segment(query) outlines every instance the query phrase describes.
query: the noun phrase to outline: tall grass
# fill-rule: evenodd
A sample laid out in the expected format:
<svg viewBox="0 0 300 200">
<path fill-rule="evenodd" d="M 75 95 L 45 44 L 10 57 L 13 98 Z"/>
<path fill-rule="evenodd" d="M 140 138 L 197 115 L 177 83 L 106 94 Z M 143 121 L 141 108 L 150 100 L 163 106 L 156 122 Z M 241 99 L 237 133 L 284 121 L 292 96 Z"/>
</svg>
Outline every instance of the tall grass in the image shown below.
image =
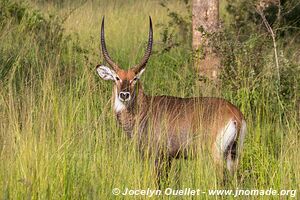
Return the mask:
<svg viewBox="0 0 300 200">
<path fill-rule="evenodd" d="M 112 196 L 112 188 L 155 189 L 152 160 L 142 160 L 134 147 L 134 142 L 127 139 L 124 133 L 117 125 L 111 107 L 111 83 L 100 81 L 95 72 L 95 66 L 102 61 L 99 48 L 100 21 L 102 16 L 106 15 L 106 31 L 108 47 L 111 55 L 124 69 L 134 64 L 141 58 L 147 37 L 148 25 L 148 15 L 151 15 L 155 24 L 168 22 L 167 11 L 160 6 L 158 1 L 94 1 L 85 3 L 64 1 L 57 4 L 40 1 L 33 1 L 25 4 L 6 1 L 1 2 L 0 61 L 0 199 L 129 199 L 133 196 Z M 246 138 L 244 152 L 239 168 L 240 180 L 234 179 L 227 188 L 264 189 L 300 189 L 299 140 L 299 123 L 292 103 L 287 105 L 278 100 L 270 101 L 269 95 L 277 92 L 269 91 L 274 80 L 264 77 L 260 77 L 264 84 L 253 88 L 253 80 L 241 74 L 241 87 L 234 91 L 228 88 L 221 91 L 225 98 L 238 105 L 245 114 L 248 125 L 248 134 Z M 164 94 L 179 96 L 199 96 L 201 92 L 191 66 L 189 49 L 177 48 L 163 54 L 154 54 L 151 58 L 142 80 L 147 94 Z M 191 160 L 177 160 L 173 165 L 167 185 L 174 188 L 219 189 L 225 187 L 217 182 L 217 176 L 212 168 L 212 158 L 208 155 Z M 155 38 L 154 50 L 158 51 L 160 47 L 159 28 L 154 28 Z M 179 12 L 185 12 L 179 1 L 172 1 L 171 6 Z M 199 197 L 205 199 L 230 199 L 234 197 L 225 196 L 211 197 L 206 194 Z M 182 199 L 175 196 L 158 196 L 153 199 Z M 257 199 L 257 196 L 248 196 L 241 199 Z M 235 56 L 243 64 L 243 57 Z M 267 196 L 261 199 L 280 198 Z M 180 167 L 177 183 L 176 172 Z M 52 18 L 42 12 L 53 14 Z M 144 197 L 137 195 L 137 200 Z M 42 9 L 43 12 L 31 8 Z"/>
</svg>

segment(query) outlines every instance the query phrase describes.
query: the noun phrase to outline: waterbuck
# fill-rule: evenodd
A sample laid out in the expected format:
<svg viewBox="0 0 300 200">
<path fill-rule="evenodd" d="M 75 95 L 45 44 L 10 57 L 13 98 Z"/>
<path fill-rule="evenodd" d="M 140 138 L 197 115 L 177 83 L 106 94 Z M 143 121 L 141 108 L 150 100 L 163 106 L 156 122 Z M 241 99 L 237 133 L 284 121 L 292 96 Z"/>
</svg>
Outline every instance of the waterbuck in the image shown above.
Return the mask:
<svg viewBox="0 0 300 200">
<path fill-rule="evenodd" d="M 237 165 L 240 152 L 246 132 L 246 124 L 243 115 L 239 109 L 229 102 L 221 98 L 207 97 L 182 98 L 169 96 L 150 96 L 145 94 L 139 81 L 141 76 L 145 71 L 147 62 L 151 54 L 153 41 L 153 34 L 152 21 L 150 16 L 150 24 L 147 48 L 141 62 L 137 65 L 127 70 L 123 70 L 110 57 L 106 47 L 104 29 L 104 18 L 103 16 L 101 28 L 101 46 L 103 57 L 110 67 L 102 65 L 98 65 L 96 69 L 100 77 L 105 80 L 110 80 L 114 81 L 114 85 L 112 98 L 113 102 L 113 108 L 118 122 L 130 138 L 136 138 L 139 148 L 143 154 L 154 156 L 157 175 L 159 180 L 162 169 L 162 160 L 170 161 L 174 158 L 182 157 L 186 157 L 199 151 L 206 146 L 211 154 L 217 166 L 221 166 L 222 170 L 227 168 L 229 172 L 233 173 Z"/>
</svg>

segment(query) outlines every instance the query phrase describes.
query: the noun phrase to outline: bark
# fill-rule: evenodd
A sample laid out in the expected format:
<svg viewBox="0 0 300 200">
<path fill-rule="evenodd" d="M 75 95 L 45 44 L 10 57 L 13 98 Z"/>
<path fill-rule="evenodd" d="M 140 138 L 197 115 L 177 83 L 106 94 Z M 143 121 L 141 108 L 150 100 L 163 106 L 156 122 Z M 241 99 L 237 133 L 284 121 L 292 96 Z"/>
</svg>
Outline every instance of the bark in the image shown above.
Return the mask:
<svg viewBox="0 0 300 200">
<path fill-rule="evenodd" d="M 192 12 L 193 16 L 192 22 L 193 34 L 193 49 L 195 53 L 194 64 L 195 68 L 199 71 L 200 75 L 204 76 L 210 79 L 217 79 L 220 66 L 220 60 L 218 56 L 213 52 L 213 48 L 209 45 L 209 41 L 205 33 L 212 33 L 217 31 L 219 27 L 219 0 L 193 0 L 193 8 Z"/>
</svg>

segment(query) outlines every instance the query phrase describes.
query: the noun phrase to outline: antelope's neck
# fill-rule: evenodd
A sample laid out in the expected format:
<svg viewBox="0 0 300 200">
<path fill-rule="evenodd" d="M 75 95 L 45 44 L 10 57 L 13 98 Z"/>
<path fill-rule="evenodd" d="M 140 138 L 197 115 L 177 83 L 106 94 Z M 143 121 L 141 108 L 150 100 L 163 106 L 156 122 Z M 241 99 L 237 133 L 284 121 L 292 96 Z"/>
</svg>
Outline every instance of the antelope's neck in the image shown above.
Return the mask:
<svg viewBox="0 0 300 200">
<path fill-rule="evenodd" d="M 123 103 L 125 102 L 120 101 L 117 95 L 117 91 L 115 87 L 113 93 L 114 91 L 113 103 L 114 111 L 116 115 L 118 121 L 121 126 L 124 130 L 129 136 L 130 137 L 132 137 L 134 127 L 144 118 L 147 112 L 148 107 L 147 100 L 148 100 L 146 95 L 144 94 L 143 90 L 140 85 L 137 91 L 136 91 L 132 101 L 128 104 Z"/>
</svg>

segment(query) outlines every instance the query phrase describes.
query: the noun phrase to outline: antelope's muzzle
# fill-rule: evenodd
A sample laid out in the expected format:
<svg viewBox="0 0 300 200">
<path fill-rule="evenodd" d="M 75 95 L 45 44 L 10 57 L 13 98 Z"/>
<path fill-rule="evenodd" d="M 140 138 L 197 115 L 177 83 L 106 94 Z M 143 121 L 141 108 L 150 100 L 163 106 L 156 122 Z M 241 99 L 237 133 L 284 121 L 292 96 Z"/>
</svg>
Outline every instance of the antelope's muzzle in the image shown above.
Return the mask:
<svg viewBox="0 0 300 200">
<path fill-rule="evenodd" d="M 119 95 L 119 99 L 122 101 L 129 101 L 131 97 L 129 92 L 120 92 Z"/>
</svg>

